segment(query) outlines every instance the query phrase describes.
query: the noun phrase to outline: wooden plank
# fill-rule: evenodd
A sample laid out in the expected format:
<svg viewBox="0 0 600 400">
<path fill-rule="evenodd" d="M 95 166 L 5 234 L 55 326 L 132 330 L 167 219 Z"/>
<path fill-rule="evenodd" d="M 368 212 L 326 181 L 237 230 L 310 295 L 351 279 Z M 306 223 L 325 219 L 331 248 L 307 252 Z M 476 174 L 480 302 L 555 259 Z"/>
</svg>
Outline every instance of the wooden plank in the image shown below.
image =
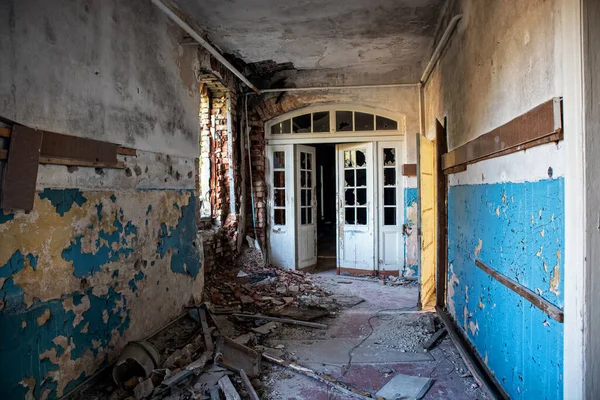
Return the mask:
<svg viewBox="0 0 600 400">
<path fill-rule="evenodd" d="M 117 162 L 117 145 L 111 143 L 90 139 L 66 135 L 44 131 L 41 152 L 41 156 L 52 158 L 66 158 L 83 161 L 113 164 Z"/>
<path fill-rule="evenodd" d="M 0 150 L 0 160 L 6 160 L 8 157 L 8 151 L 6 150 Z"/>
<path fill-rule="evenodd" d="M 467 170 L 467 164 L 462 164 L 444 170 L 444 174 L 447 175 L 448 175 L 465 171 Z"/>
<path fill-rule="evenodd" d="M 509 399 L 509 397 L 501 386 L 493 377 L 491 373 L 466 339 L 459 332 L 451 318 L 442 308 L 436 306 L 436 311 L 465 364 L 471 373 L 473 377 L 490 398 L 495 399 Z"/>
<path fill-rule="evenodd" d="M 447 272 L 448 226 L 447 198 L 448 194 L 448 176 L 443 173 L 442 160 L 442 155 L 447 152 L 447 135 L 446 128 L 436 119 L 436 177 L 437 188 L 436 193 L 436 236 L 436 265 L 435 269 L 436 281 L 436 306 L 445 307 L 446 294 Z"/>
<path fill-rule="evenodd" d="M 227 400 L 241 400 L 240 396 L 233 385 L 231 381 L 227 375 L 224 375 L 218 382 L 219 387 L 224 394 L 226 399 Z"/>
<path fill-rule="evenodd" d="M 441 328 L 443 329 L 440 329 L 432 335 L 432 337 L 428 339 L 424 344 L 423 342 L 423 349 L 428 350 L 429 350 L 437 344 L 447 333 L 446 328 Z"/>
<path fill-rule="evenodd" d="M 21 126 L 13 126 L 7 165 L 2 188 L 2 209 L 16 209 L 30 211 L 33 209 L 38 171 L 39 166 L 40 150 L 42 142 L 42 132 Z"/>
<path fill-rule="evenodd" d="M 7 127 L 0 127 L 0 137 L 6 138 L 10 138 L 11 134 L 11 128 Z"/>
<path fill-rule="evenodd" d="M 328 329 L 328 325 L 324 324 L 317 323 L 284 318 L 271 317 L 262 315 L 254 314 L 248 314 L 234 313 L 233 316 L 240 318 L 245 318 L 271 321 L 294 325 L 303 326 L 320 329 Z"/>
<path fill-rule="evenodd" d="M 459 165 L 471 163 L 489 158 L 497 157 L 517 151 L 523 150 L 522 146 L 535 141 L 537 146 L 543 143 L 540 139 L 562 132 L 562 107 L 560 98 L 554 98 L 538 106 L 524 114 L 497 128 L 465 144 L 443 156 L 443 170 Z"/>
<path fill-rule="evenodd" d="M 113 163 L 97 162 L 92 162 L 72 159 L 66 158 L 44 157 L 40 157 L 39 164 L 50 164 L 70 166 L 91 167 L 97 168 L 101 168 L 124 169 L 125 167 L 124 162 L 118 161 Z"/>
<path fill-rule="evenodd" d="M 118 148 L 117 146 L 117 154 L 122 155 L 137 156 L 137 150 L 132 148 L 123 147 L 119 146 Z"/>
<path fill-rule="evenodd" d="M 260 399 L 250 381 L 247 375 L 243 369 L 239 372 L 241 377 L 247 393 L 251 400 L 260 400 Z"/>
<path fill-rule="evenodd" d="M 561 323 L 564 323 L 564 311 L 533 291 L 522 285 L 512 280 L 479 260 L 475 260 L 476 266 L 511 290 L 527 300 L 552 318 Z"/>
<path fill-rule="evenodd" d="M 416 163 L 414 164 L 403 164 L 402 168 L 402 172 L 403 176 L 417 176 L 417 165 Z"/>
</svg>

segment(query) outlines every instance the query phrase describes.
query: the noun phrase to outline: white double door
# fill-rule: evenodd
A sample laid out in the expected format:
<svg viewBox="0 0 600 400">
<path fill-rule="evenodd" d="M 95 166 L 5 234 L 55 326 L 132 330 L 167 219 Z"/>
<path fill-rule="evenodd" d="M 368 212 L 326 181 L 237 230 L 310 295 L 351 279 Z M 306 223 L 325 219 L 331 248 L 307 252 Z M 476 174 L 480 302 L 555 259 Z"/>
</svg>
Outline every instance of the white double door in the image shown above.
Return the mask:
<svg viewBox="0 0 600 400">
<path fill-rule="evenodd" d="M 269 238 L 269 250 L 270 260 L 273 265 L 289 269 L 301 269 L 316 266 L 317 262 L 317 217 L 316 184 L 316 152 L 314 147 L 298 145 L 279 145 L 267 147 L 267 170 L 269 186 L 269 198 L 268 205 L 270 217 Z"/>
<path fill-rule="evenodd" d="M 372 143 L 336 145 L 336 217 L 337 264 L 340 271 L 358 274 L 369 274 L 376 271 L 397 274 L 404 266 L 404 239 L 402 233 L 402 225 L 404 221 L 403 188 L 400 170 L 402 163 L 402 141 Z M 267 146 L 268 206 L 270 218 L 269 231 L 269 246 L 270 262 L 274 265 L 290 269 L 298 269 L 310 267 L 317 264 L 317 235 L 316 152 L 314 147 L 298 145 Z"/>
</svg>

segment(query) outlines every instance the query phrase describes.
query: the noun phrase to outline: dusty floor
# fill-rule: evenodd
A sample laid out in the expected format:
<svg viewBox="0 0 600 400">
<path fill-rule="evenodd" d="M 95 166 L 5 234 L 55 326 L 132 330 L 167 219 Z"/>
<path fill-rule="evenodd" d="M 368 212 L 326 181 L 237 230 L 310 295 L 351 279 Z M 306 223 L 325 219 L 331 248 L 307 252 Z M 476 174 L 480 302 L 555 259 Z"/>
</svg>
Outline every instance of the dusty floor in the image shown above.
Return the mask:
<svg viewBox="0 0 600 400">
<path fill-rule="evenodd" d="M 271 348 L 279 347 L 283 358 L 327 374 L 355 388 L 376 392 L 398 373 L 434 378 L 434 383 L 423 399 L 486 399 L 485 395 L 468 372 L 452 342 L 447 338 L 428 353 L 423 350 L 422 345 L 435 331 L 434 314 L 416 312 L 417 285 L 389 286 L 370 281 L 335 275 L 333 270 L 313 275 L 313 280 L 334 296 L 355 296 L 366 300 L 359 304 L 342 310 L 332 318 L 325 318 L 319 321 L 330 325 L 326 331 L 287 326 L 283 326 L 265 341 L 265 345 Z M 337 393 L 325 385 L 277 366 L 273 366 L 262 378 L 268 399 L 350 399 L 351 397 Z"/>
<path fill-rule="evenodd" d="M 384 281 L 373 278 L 358 278 L 336 275 L 334 270 L 306 274 L 260 266 L 260 260 L 248 251 L 231 265 L 208 277 L 205 293 L 205 304 L 211 309 L 209 321 L 211 335 L 215 341 L 221 336 L 229 337 L 257 352 L 256 357 L 267 353 L 325 374 L 354 388 L 374 394 L 398 374 L 431 378 L 435 381 L 424 397 L 428 399 L 485 399 L 484 394 L 469 374 L 452 342 L 447 338 L 427 353 L 421 346 L 440 328 L 434 314 L 416 311 L 417 285 L 409 281 Z M 351 399 L 319 382 L 263 360 L 261 374 L 251 380 L 261 399 Z M 175 352 L 204 337 L 198 322 L 187 316 L 147 339 L 161 355 L 161 370 L 175 374 L 188 363 L 202 354 L 202 347 L 193 350 L 189 360 L 169 363 Z M 224 369 L 210 361 L 204 369 L 163 395 L 152 394 L 148 397 L 176 400 L 208 399 L 205 388 L 198 386 L 203 379 L 227 373 L 244 399 L 246 394 L 238 374 Z M 133 388 L 117 387 L 112 381 L 109 368 L 68 398 L 121 400 L 134 398 Z M 321 316 L 315 322 L 328 325 L 325 330 L 237 317 L 225 309 L 232 309 L 236 312 L 275 315 L 296 310 L 303 316 L 311 314 Z"/>
</svg>

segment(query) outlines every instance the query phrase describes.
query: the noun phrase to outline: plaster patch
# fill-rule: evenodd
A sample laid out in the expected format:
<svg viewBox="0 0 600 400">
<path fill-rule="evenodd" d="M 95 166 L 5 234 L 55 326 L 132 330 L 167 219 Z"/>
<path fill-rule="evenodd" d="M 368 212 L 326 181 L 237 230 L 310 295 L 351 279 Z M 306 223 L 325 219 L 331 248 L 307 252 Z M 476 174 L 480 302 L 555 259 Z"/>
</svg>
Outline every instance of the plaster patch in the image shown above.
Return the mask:
<svg viewBox="0 0 600 400">
<path fill-rule="evenodd" d="M 482 247 L 482 241 L 480 238 L 478 241 L 478 245 L 475 246 L 474 250 L 474 254 L 476 258 L 478 258 L 480 253 L 481 253 Z"/>
<path fill-rule="evenodd" d="M 559 265 L 556 265 L 553 270 L 552 276 L 550 280 L 550 288 L 549 290 L 557 295 L 561 294 L 560 293 L 559 288 L 560 280 L 560 276 L 561 274 Z"/>
<path fill-rule="evenodd" d="M 51 317 L 51 313 L 49 309 L 46 309 L 42 315 L 37 318 L 37 324 L 40 326 L 44 325 L 50 318 Z"/>
</svg>

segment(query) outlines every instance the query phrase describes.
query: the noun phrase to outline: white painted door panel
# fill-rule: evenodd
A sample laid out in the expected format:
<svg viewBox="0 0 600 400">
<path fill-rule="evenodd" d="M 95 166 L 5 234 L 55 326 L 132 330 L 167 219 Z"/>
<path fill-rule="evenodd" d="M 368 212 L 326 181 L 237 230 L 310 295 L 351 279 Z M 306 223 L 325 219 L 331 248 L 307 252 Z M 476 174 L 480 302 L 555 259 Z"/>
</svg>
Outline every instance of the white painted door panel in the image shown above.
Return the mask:
<svg viewBox="0 0 600 400">
<path fill-rule="evenodd" d="M 388 273 L 397 274 L 404 267 L 404 240 L 402 229 L 404 219 L 403 194 L 403 183 L 401 171 L 401 166 L 403 162 L 403 150 L 401 141 L 379 142 L 377 146 L 378 182 L 378 205 L 379 217 L 378 221 L 379 227 L 379 271 Z"/>
<path fill-rule="evenodd" d="M 317 220 L 316 183 L 316 151 L 314 147 L 298 145 L 295 145 L 296 192 L 296 216 L 297 238 L 297 268 L 301 269 L 317 265 Z"/>
<path fill-rule="evenodd" d="M 373 147 L 372 143 L 360 143 L 362 144 L 342 145 L 336 145 L 337 183 L 337 231 L 338 265 L 342 272 L 350 269 L 360 273 L 370 273 L 375 270 L 374 255 L 374 224 L 375 214 L 373 209 L 374 199 L 374 176 Z"/>
<path fill-rule="evenodd" d="M 267 146 L 266 150 L 267 156 L 267 168 L 266 173 L 268 189 L 268 199 L 267 204 L 269 211 L 269 236 L 268 240 L 270 261 L 273 265 L 288 269 L 294 269 L 296 264 L 295 221 L 294 167 L 294 145 L 278 145 L 276 146 Z"/>
</svg>

